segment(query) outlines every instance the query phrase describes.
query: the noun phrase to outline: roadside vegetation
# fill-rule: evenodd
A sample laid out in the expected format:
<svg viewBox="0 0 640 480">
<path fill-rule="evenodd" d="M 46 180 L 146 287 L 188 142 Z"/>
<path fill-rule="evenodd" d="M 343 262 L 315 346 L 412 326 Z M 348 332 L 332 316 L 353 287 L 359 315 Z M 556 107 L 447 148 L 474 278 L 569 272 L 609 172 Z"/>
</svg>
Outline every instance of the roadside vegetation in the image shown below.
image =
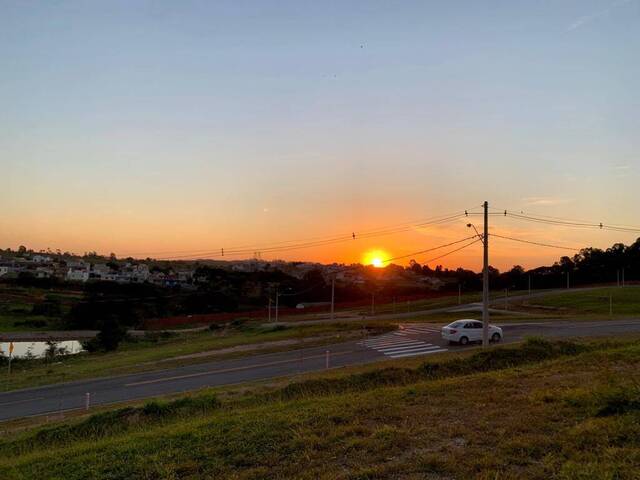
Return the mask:
<svg viewBox="0 0 640 480">
<path fill-rule="evenodd" d="M 98 351 L 36 359 L 13 359 L 10 377 L 4 367 L 0 371 L 0 391 L 36 386 L 95 377 L 115 375 L 168 368 L 235 356 L 276 351 L 337 342 L 370 334 L 377 334 L 396 328 L 393 323 L 384 321 L 335 323 L 291 327 L 272 325 L 264 325 L 240 319 L 226 326 L 218 326 L 199 332 L 170 333 L 150 332 L 140 337 L 130 337 L 121 344 L 119 350 L 106 352 Z M 0 356 L 0 366 L 6 366 L 7 358 Z M 212 355 L 198 355 L 207 352 Z"/>
<path fill-rule="evenodd" d="M 36 286 L 24 286 L 0 281 L 0 332 L 30 331 L 51 330 L 63 328 L 62 318 L 69 312 L 73 304 L 81 298 L 81 292 L 63 288 L 44 288 Z"/>
<path fill-rule="evenodd" d="M 640 315 L 640 286 L 634 285 L 623 287 L 604 287 L 578 291 L 567 291 L 551 293 L 547 295 L 534 297 L 514 302 L 512 309 L 537 314 L 544 314 L 579 319 L 591 319 L 595 318 L 604 319 L 611 317 L 617 318 Z"/>
<path fill-rule="evenodd" d="M 0 471 L 4 478 L 115 478 L 218 478 L 383 479 L 387 478 L 482 479 L 636 479 L 640 462 L 640 340 L 634 339 L 581 342 L 551 342 L 533 338 L 520 345 L 445 355 L 427 361 L 396 361 L 385 368 L 375 365 L 312 375 L 282 386 L 245 388 L 236 395 L 225 396 L 220 389 L 171 401 L 158 401 L 108 411 L 6 436 L 0 442 Z"/>
</svg>

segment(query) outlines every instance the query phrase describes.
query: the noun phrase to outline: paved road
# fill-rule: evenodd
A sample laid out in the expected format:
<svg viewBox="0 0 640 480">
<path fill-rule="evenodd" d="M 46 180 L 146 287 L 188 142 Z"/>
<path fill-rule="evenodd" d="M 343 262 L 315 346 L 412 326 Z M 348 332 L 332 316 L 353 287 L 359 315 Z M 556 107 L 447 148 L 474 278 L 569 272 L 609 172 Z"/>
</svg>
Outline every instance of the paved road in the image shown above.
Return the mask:
<svg viewBox="0 0 640 480">
<path fill-rule="evenodd" d="M 452 312 L 468 312 L 481 311 L 482 304 L 477 302 L 458 305 L 451 305 L 446 307 L 434 308 L 413 311 L 381 314 L 373 316 L 367 315 L 356 315 L 351 312 L 337 312 L 333 321 L 328 314 L 312 320 L 295 320 L 278 322 L 264 325 L 275 325 L 296 326 L 360 320 L 365 319 L 391 320 L 396 319 L 400 320 L 425 315 Z M 83 340 L 93 338 L 99 332 L 96 330 L 77 330 L 73 331 L 7 332 L 0 332 L 0 341 L 6 342 L 11 341 L 45 341 L 52 340 L 59 341 L 76 339 Z M 535 290 L 531 295 L 525 294 L 520 294 L 508 297 L 507 302 L 524 300 L 554 294 L 567 293 L 566 289 Z M 202 331 L 208 329 L 208 325 L 178 330 L 164 330 L 169 332 L 182 333 Z M 495 297 L 490 300 L 490 305 L 502 306 L 506 300 L 501 297 Z M 571 289 L 571 292 L 588 291 L 601 287 L 583 287 Z M 129 334 L 135 336 L 144 336 L 146 332 L 141 330 L 129 330 Z M 503 312 L 500 310 L 491 308 L 490 312 Z M 522 313 L 510 311 L 510 315 L 517 315 Z M 640 288 L 634 285 L 625 288 Z"/>
<path fill-rule="evenodd" d="M 244 382 L 261 380 L 326 369 L 327 358 L 326 351 L 330 351 L 329 366 L 333 368 L 367 363 L 387 359 L 425 356 L 464 347 L 450 346 L 440 338 L 439 327 L 432 324 L 408 324 L 399 330 L 379 336 L 325 346 L 206 363 L 171 369 L 115 377 L 87 380 L 14 391 L 0 394 L 0 421 L 22 417 L 55 413 L 84 407 L 86 393 L 90 393 L 92 405 L 113 403 L 199 389 L 204 387 L 226 385 Z M 503 326 L 505 339 L 510 342 L 517 341 L 528 335 L 537 335 L 553 337 L 576 337 L 609 335 L 640 334 L 640 319 L 619 321 L 510 324 Z"/>
<path fill-rule="evenodd" d="M 399 320 L 413 318 L 418 316 L 454 312 L 480 312 L 482 309 L 482 302 L 473 302 L 459 305 L 450 305 L 445 307 L 431 308 L 406 312 L 389 313 L 374 315 L 350 315 L 336 316 L 335 320 L 331 320 L 328 316 L 310 320 L 295 320 L 278 322 L 278 324 L 288 326 L 314 325 L 335 322 L 356 321 L 364 319 L 391 320 Z M 530 294 L 519 294 L 507 297 L 506 301 L 508 303 L 531 299 L 544 296 L 572 292 L 584 292 L 596 289 L 601 287 L 580 287 L 569 290 L 565 289 L 553 289 L 534 291 Z M 499 307 L 505 304 L 505 297 L 496 297 L 494 292 L 494 297 L 490 299 L 489 305 L 497 306 Z M 511 315 L 526 315 L 521 312 L 513 311 L 508 311 L 507 313 Z M 505 313 L 504 310 L 490 308 L 490 312 L 496 312 Z"/>
</svg>

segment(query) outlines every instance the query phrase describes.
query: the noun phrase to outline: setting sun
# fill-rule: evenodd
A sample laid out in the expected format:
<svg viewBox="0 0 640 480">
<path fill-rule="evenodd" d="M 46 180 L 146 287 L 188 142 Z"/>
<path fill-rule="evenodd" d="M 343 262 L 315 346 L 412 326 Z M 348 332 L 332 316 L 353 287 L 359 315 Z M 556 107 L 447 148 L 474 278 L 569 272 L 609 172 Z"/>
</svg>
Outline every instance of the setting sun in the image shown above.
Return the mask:
<svg viewBox="0 0 640 480">
<path fill-rule="evenodd" d="M 373 266 L 377 268 L 381 268 L 385 266 L 385 260 L 389 258 L 387 252 L 380 250 L 370 250 L 364 254 L 363 259 L 363 265 L 369 265 Z"/>
</svg>

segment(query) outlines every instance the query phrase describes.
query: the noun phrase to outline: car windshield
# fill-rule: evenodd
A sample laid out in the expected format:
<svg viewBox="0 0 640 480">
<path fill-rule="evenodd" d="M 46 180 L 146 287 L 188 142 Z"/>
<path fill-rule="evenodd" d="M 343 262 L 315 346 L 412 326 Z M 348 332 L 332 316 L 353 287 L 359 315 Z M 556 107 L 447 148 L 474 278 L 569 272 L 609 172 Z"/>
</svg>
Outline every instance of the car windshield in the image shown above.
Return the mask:
<svg viewBox="0 0 640 480">
<path fill-rule="evenodd" d="M 466 322 L 464 321 L 457 321 L 448 325 L 448 327 L 455 328 L 462 328 L 463 326 Z"/>
</svg>

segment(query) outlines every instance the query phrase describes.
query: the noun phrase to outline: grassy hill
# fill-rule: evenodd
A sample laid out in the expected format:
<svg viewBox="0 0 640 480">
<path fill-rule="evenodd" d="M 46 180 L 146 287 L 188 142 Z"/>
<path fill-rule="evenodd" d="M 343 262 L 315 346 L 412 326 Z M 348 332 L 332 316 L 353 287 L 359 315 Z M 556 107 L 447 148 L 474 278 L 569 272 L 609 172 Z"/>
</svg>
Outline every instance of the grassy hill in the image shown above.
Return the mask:
<svg viewBox="0 0 640 480">
<path fill-rule="evenodd" d="M 449 355 L 425 363 L 415 360 L 334 371 L 278 386 L 236 389 L 234 394 L 203 393 L 166 403 L 151 402 L 19 433 L 2 435 L 0 446 L 0 474 L 7 479 L 46 478 L 85 479 L 204 478 L 260 479 L 264 478 L 339 479 L 469 479 L 636 479 L 640 462 L 640 341 L 636 339 L 583 343 L 527 341 L 523 345 Z"/>
</svg>

